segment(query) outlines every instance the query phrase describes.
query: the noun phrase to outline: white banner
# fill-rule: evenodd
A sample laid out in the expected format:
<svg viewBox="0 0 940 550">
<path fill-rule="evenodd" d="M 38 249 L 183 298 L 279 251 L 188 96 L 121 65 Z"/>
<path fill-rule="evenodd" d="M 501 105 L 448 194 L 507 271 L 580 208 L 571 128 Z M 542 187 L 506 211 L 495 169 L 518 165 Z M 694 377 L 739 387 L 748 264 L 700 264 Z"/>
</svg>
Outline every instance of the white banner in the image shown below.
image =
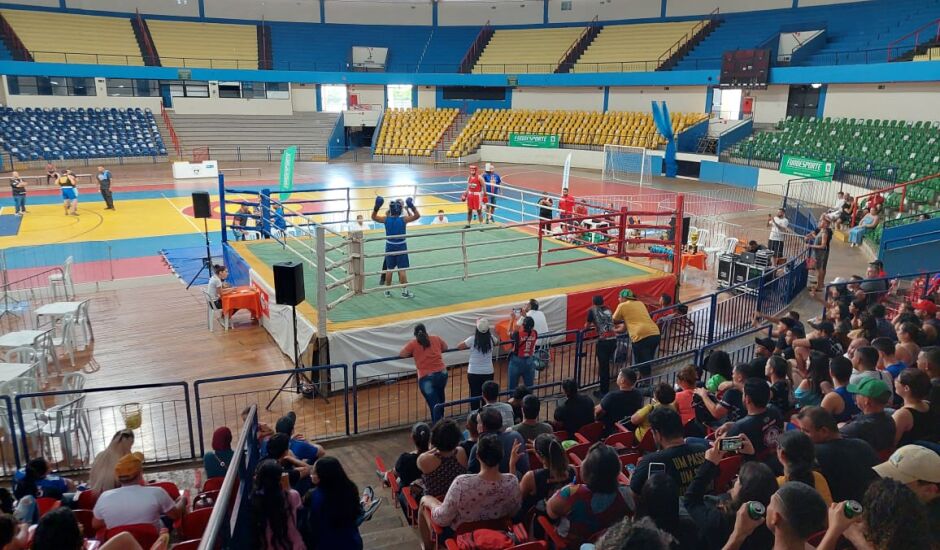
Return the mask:
<svg viewBox="0 0 940 550">
<path fill-rule="evenodd" d="M 569 152 L 564 163 L 563 174 L 562 189 L 569 189 L 569 181 L 571 165 L 572 156 Z"/>
<path fill-rule="evenodd" d="M 261 324 L 269 333 L 275 341 L 281 351 L 293 361 L 294 353 L 293 323 L 291 306 L 274 304 L 275 291 L 252 268 L 249 272 L 250 284 L 261 292 L 261 301 L 262 309 Z M 302 315 L 297 314 L 297 341 L 299 353 L 303 353 L 312 340 L 315 330 L 313 324 Z"/>
</svg>

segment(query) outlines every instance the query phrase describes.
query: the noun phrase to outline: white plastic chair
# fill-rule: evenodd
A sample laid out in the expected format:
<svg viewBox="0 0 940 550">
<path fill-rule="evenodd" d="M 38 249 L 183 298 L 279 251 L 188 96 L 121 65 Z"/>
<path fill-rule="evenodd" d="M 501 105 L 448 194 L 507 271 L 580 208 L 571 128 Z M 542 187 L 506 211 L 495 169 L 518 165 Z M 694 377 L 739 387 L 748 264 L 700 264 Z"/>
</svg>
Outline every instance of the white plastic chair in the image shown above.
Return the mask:
<svg viewBox="0 0 940 550">
<path fill-rule="evenodd" d="M 210 296 L 207 290 L 203 289 L 203 291 L 207 305 L 207 322 L 210 332 L 214 332 L 214 323 L 217 316 L 220 323 L 223 327 L 225 331 L 229 330 L 229 325 L 228 320 L 220 309 L 216 307 L 214 300 Z"/>
<path fill-rule="evenodd" d="M 83 340 L 85 347 L 95 340 L 88 310 L 90 300 L 83 300 L 77 310 L 76 315 L 75 324 L 81 326 L 83 336 Z"/>
<path fill-rule="evenodd" d="M 47 376 L 45 369 L 45 362 L 40 360 L 40 353 L 32 347 L 25 346 L 8 350 L 4 356 L 4 360 L 8 363 L 32 364 L 34 366 L 27 372 L 31 376 L 36 376 L 37 374 L 44 380 Z"/>
<path fill-rule="evenodd" d="M 79 397 L 71 400 L 65 404 L 52 407 L 44 412 L 46 423 L 42 425 L 39 432 L 42 436 L 44 446 L 48 445 L 48 452 L 46 456 L 55 457 L 51 444 L 52 437 L 57 439 L 64 456 L 60 457 L 71 463 L 73 452 L 72 436 L 75 435 L 82 455 L 76 457 L 87 463 L 90 459 L 90 431 L 84 409 L 85 395 Z"/>
<path fill-rule="evenodd" d="M 69 256 L 63 265 L 62 269 L 62 273 L 55 273 L 48 276 L 48 279 L 54 298 L 58 299 L 57 287 L 62 285 L 66 300 L 75 295 L 74 284 L 71 273 L 73 262 L 73 257 Z"/>
<path fill-rule="evenodd" d="M 707 257 L 707 261 L 709 265 L 713 265 L 714 259 L 717 254 L 724 251 L 724 247 L 725 241 L 727 237 L 723 234 L 718 234 L 714 242 L 719 243 L 718 246 L 705 246 L 703 250 Z"/>
<path fill-rule="evenodd" d="M 708 246 L 710 233 L 708 229 L 698 229 L 698 237 L 696 242 L 696 246 L 700 249 Z"/>
<path fill-rule="evenodd" d="M 260 240 L 260 232 L 252 230 L 244 230 L 243 233 L 244 240 L 249 241 Z"/>
<path fill-rule="evenodd" d="M 63 375 L 60 390 L 64 391 L 71 390 L 79 390 L 83 389 L 86 382 L 86 378 L 84 374 L 80 372 L 71 372 Z M 78 394 L 65 394 L 56 396 L 57 403 L 66 403 L 78 397 Z"/>
<path fill-rule="evenodd" d="M 727 237 L 723 245 L 721 253 L 724 254 L 731 254 L 735 252 L 736 247 L 739 242 L 737 238 L 731 237 Z"/>
<path fill-rule="evenodd" d="M 75 367 L 75 349 L 74 332 L 75 318 L 71 316 L 67 316 L 63 318 L 61 330 L 61 335 L 52 335 L 52 341 L 54 348 L 62 348 L 64 352 L 68 354 L 72 366 Z"/>
<path fill-rule="evenodd" d="M 39 397 L 28 397 L 20 400 L 20 406 L 22 413 L 25 433 L 34 436 L 41 430 L 45 422 L 45 418 L 43 408 L 43 403 Z M 18 395 L 38 393 L 38 383 L 34 378 L 20 377 L 8 381 L 0 387 L 0 393 L 9 396 L 14 407 L 16 407 L 16 398 Z"/>
</svg>

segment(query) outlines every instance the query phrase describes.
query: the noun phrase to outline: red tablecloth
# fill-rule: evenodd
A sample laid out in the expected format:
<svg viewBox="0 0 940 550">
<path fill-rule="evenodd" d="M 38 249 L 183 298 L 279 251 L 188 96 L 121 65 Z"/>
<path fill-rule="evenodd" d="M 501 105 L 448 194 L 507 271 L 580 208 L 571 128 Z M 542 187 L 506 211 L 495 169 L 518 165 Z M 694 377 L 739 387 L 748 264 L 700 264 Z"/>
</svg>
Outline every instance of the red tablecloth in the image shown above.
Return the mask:
<svg viewBox="0 0 940 550">
<path fill-rule="evenodd" d="M 684 271 L 688 266 L 702 270 L 706 270 L 706 263 L 707 255 L 704 253 L 701 252 L 693 254 L 682 254 L 681 259 L 681 267 Z"/>
<path fill-rule="evenodd" d="M 227 317 L 231 317 L 237 310 L 245 309 L 250 311 L 253 319 L 259 319 L 261 315 L 261 306 L 260 293 L 256 288 L 247 287 L 236 287 L 223 291 L 221 297 L 223 314 Z"/>
</svg>

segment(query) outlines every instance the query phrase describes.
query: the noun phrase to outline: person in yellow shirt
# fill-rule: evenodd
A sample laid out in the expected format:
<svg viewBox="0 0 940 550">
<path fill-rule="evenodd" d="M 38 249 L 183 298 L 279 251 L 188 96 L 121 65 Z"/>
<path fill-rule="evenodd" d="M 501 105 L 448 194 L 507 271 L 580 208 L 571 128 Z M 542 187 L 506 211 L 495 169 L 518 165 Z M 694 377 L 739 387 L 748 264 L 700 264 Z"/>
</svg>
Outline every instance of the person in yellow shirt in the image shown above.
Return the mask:
<svg viewBox="0 0 940 550">
<path fill-rule="evenodd" d="M 634 435 L 637 442 L 641 442 L 650 429 L 649 415 L 654 410 L 658 408 L 668 408 L 677 411 L 675 403 L 675 390 L 670 384 L 663 382 L 655 387 L 653 395 L 653 401 L 637 411 L 630 417 L 630 421 L 635 427 Z"/>
<path fill-rule="evenodd" d="M 639 366 L 640 374 L 645 377 L 650 375 L 651 368 L 644 364 L 654 359 L 660 342 L 660 329 L 652 319 L 645 305 L 637 300 L 632 290 L 624 288 L 620 293 L 620 302 L 613 316 L 613 321 L 618 324 L 616 332 L 627 333 L 630 337 L 632 342 L 633 356 L 633 366 Z"/>
<path fill-rule="evenodd" d="M 826 478 L 819 472 L 813 469 L 815 461 L 815 451 L 813 442 L 807 435 L 798 430 L 791 430 L 780 435 L 777 441 L 777 456 L 784 469 L 784 475 L 777 478 L 778 484 L 782 486 L 789 481 L 798 481 L 815 488 L 827 505 L 832 504 L 832 495 Z"/>
</svg>

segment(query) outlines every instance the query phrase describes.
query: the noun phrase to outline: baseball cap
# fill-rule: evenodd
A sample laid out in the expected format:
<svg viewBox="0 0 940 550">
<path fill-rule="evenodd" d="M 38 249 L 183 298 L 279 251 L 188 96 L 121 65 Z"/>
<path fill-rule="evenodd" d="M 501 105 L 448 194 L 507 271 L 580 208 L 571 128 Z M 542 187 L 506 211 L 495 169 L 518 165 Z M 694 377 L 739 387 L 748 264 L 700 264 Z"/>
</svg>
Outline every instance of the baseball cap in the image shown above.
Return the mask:
<svg viewBox="0 0 940 550">
<path fill-rule="evenodd" d="M 828 333 L 834 333 L 835 329 L 834 324 L 829 321 L 822 321 L 818 323 L 809 323 L 813 328 L 820 331 Z"/>
<path fill-rule="evenodd" d="M 117 478 L 133 478 L 142 471 L 142 464 L 144 460 L 144 455 L 139 452 L 135 452 L 125 455 L 120 458 L 115 466 L 114 473 Z"/>
<path fill-rule="evenodd" d="M 940 456 L 934 451 L 918 445 L 906 445 L 896 450 L 887 461 L 873 468 L 880 477 L 893 479 L 905 484 L 915 481 L 924 481 L 932 483 L 940 483 Z"/>
<path fill-rule="evenodd" d="M 490 326 L 489 322 L 487 318 L 479 318 L 476 323 L 476 329 L 480 332 L 487 332 L 490 330 Z"/>
<path fill-rule="evenodd" d="M 275 431 L 278 433 L 282 433 L 288 435 L 292 435 L 296 420 L 296 414 L 292 411 L 278 419 L 275 425 Z"/>
<path fill-rule="evenodd" d="M 866 377 L 855 384 L 849 384 L 846 389 L 851 393 L 862 395 L 871 398 L 877 398 L 881 397 L 886 393 L 892 392 L 889 387 L 882 379 Z"/>
<path fill-rule="evenodd" d="M 773 352 L 776 346 L 774 340 L 768 337 L 759 337 L 755 339 L 756 344 L 764 347 L 770 351 Z"/>
<path fill-rule="evenodd" d="M 627 288 L 625 288 L 621 290 L 620 294 L 620 298 L 627 299 L 631 299 L 635 300 L 637 298 L 636 297 L 633 291 Z"/>
<path fill-rule="evenodd" d="M 929 300 L 922 299 L 917 301 L 914 305 L 915 310 L 923 311 L 931 315 L 936 315 L 937 309 L 937 305 Z"/>
</svg>

